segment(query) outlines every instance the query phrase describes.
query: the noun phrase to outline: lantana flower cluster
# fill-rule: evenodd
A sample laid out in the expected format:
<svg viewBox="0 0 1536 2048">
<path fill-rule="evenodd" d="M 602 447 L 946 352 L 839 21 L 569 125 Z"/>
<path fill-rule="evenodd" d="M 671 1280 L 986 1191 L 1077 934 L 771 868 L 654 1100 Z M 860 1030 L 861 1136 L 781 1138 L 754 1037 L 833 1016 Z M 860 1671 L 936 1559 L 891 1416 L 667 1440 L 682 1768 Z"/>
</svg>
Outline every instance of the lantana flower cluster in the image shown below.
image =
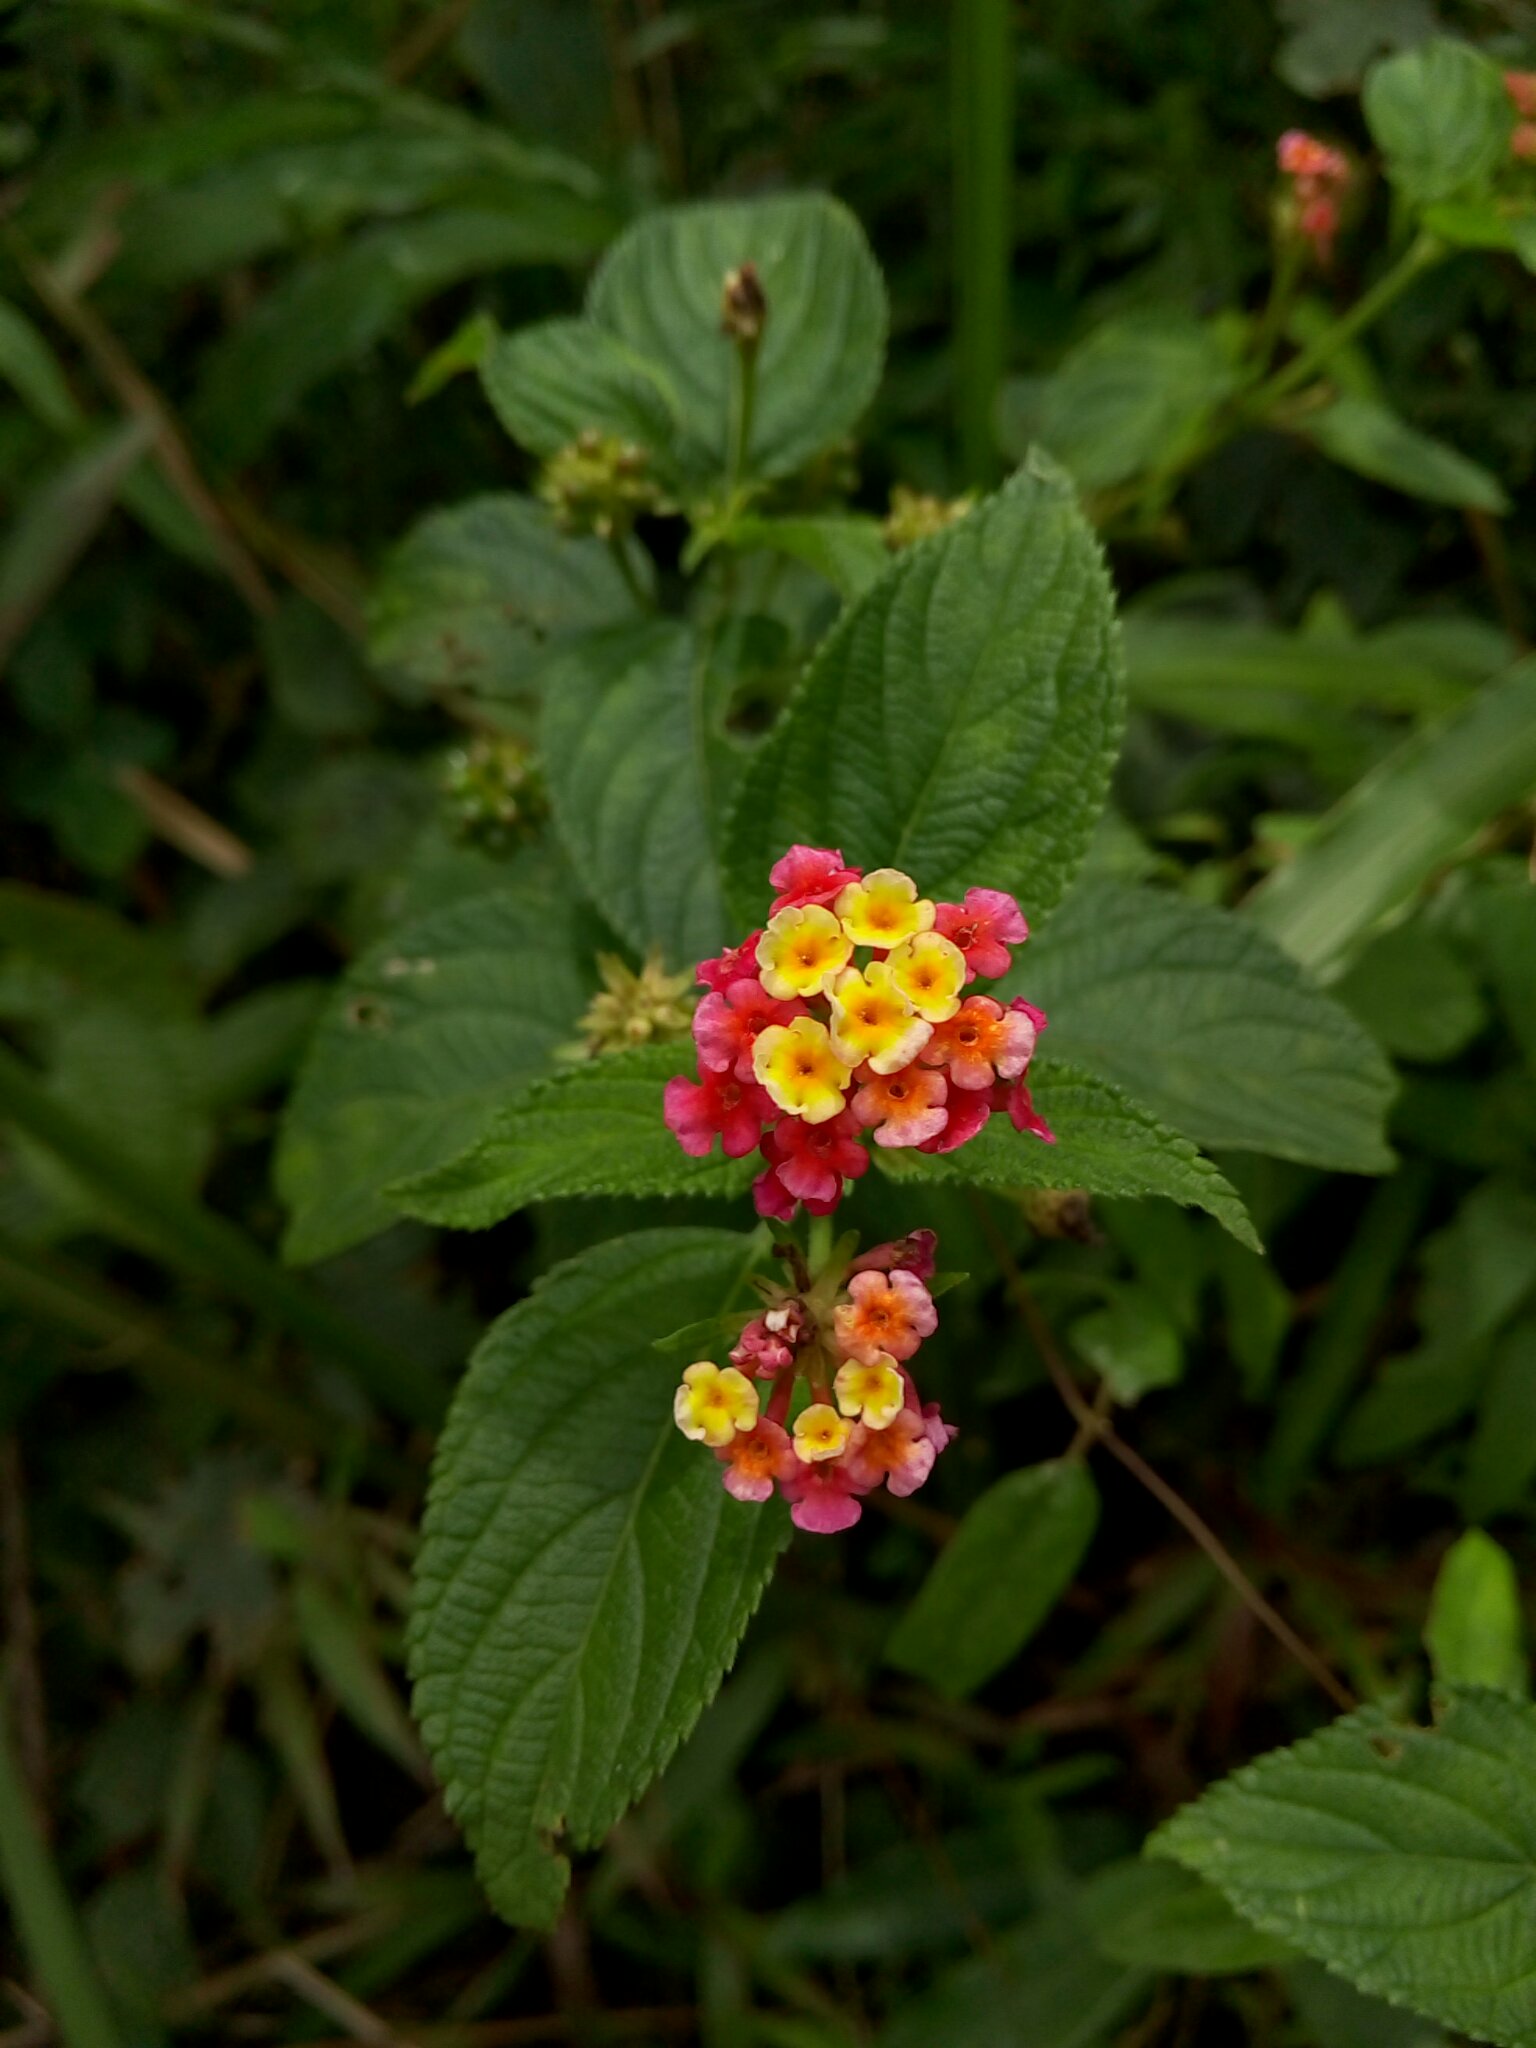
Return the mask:
<svg viewBox="0 0 1536 2048">
<path fill-rule="evenodd" d="M 1334 242 L 1340 224 L 1342 199 L 1354 176 L 1349 159 L 1339 150 L 1300 129 L 1292 129 L 1281 135 L 1277 144 L 1278 169 L 1289 179 L 1293 207 L 1291 222 L 1294 232 L 1311 245 L 1319 263 L 1325 267 L 1331 262 Z"/>
<path fill-rule="evenodd" d="M 921 1231 L 853 1258 L 854 1236 L 835 1247 L 825 1269 L 812 1280 L 792 1245 L 780 1248 L 800 1267 L 790 1286 L 758 1277 L 765 1310 L 745 1323 L 724 1367 L 704 1359 L 687 1366 L 674 1399 L 674 1418 L 684 1434 L 714 1450 L 727 1491 L 743 1502 L 765 1502 L 778 1489 L 799 1529 L 835 1534 L 860 1520 L 861 1498 L 882 1485 L 901 1498 L 925 1483 L 939 1454 L 957 1434 L 934 1403 L 921 1401 L 912 1360 L 939 1320 L 927 1283 L 933 1277 L 936 1240 L 932 1231 Z"/>
<path fill-rule="evenodd" d="M 801 1203 L 811 1215 L 829 1214 L 870 1164 L 866 1144 L 944 1154 L 974 1139 L 996 1110 L 1049 1144 L 1055 1136 L 1034 1108 L 1026 1077 L 1046 1015 L 1021 997 L 1006 1004 L 972 985 L 1006 974 L 1028 928 L 1014 897 L 998 889 L 970 888 L 961 904 L 924 899 L 912 878 L 893 867 L 864 872 L 845 864 L 839 850 L 795 845 L 770 870 L 775 896 L 766 926 L 697 970 L 707 992 L 693 1017 L 698 1079 L 674 1078 L 665 1087 L 664 1118 L 686 1152 L 702 1157 L 718 1138 L 727 1157 L 743 1157 L 759 1146 L 766 1162 L 752 1189 L 758 1214 L 788 1223 Z"/>
</svg>

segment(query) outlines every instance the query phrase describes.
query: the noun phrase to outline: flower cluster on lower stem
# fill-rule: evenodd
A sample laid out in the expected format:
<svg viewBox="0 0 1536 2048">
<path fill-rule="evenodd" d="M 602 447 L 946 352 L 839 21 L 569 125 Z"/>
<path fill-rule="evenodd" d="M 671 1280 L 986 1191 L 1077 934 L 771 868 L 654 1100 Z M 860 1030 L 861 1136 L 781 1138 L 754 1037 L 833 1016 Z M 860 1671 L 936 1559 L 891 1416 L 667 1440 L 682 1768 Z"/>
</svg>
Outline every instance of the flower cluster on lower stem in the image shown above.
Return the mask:
<svg viewBox="0 0 1536 2048">
<path fill-rule="evenodd" d="M 802 1530 L 831 1534 L 851 1527 L 861 1518 L 861 1498 L 882 1485 L 899 1497 L 918 1490 L 955 1434 L 935 1403 L 922 1401 L 912 1365 L 920 1346 L 937 1329 L 937 1312 L 927 1285 L 934 1273 L 935 1234 L 922 1230 L 856 1257 L 853 1237 L 836 1246 L 821 1273 L 811 1277 L 790 1247 L 799 1270 L 791 1287 L 761 1276 L 756 1283 L 766 1306 L 741 1331 L 725 1367 L 702 1360 L 688 1366 L 674 1398 L 674 1418 L 684 1434 L 714 1450 L 727 1491 L 742 1502 L 765 1502 L 776 1491 L 791 1504 L 792 1520 Z"/>
<path fill-rule="evenodd" d="M 1331 263 L 1334 241 L 1340 225 L 1342 200 L 1354 177 L 1350 163 L 1344 153 L 1298 128 L 1284 132 L 1277 142 L 1277 167 L 1290 183 L 1283 209 L 1282 226 L 1310 246 L 1319 264 L 1326 268 Z"/>
<path fill-rule="evenodd" d="M 1026 1078 L 1046 1015 L 1020 996 L 1007 1003 L 971 985 L 1006 974 L 1029 929 L 1016 901 L 1003 891 L 973 886 L 958 904 L 925 899 L 912 878 L 894 868 L 864 872 L 846 865 L 839 850 L 795 845 L 770 870 L 775 895 L 767 924 L 738 946 L 698 966 L 706 992 L 693 1018 L 698 1078 L 674 1077 L 664 1090 L 664 1118 L 686 1152 L 703 1157 L 718 1138 L 728 1158 L 760 1149 L 766 1163 L 753 1186 L 758 1213 L 788 1223 L 801 1205 L 812 1215 L 828 1214 L 870 1165 L 866 1144 L 945 1153 L 975 1138 L 996 1110 L 1007 1114 L 1016 1129 L 1053 1143 L 1053 1134 L 1034 1108 Z"/>
</svg>

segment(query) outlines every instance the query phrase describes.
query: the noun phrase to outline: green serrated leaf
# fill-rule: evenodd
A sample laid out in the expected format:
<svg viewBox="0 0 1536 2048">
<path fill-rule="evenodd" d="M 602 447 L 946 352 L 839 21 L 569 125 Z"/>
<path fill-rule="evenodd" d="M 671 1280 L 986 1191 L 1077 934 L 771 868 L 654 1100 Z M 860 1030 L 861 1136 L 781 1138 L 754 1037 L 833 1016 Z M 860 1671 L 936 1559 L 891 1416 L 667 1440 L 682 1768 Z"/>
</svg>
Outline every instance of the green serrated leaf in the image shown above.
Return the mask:
<svg viewBox="0 0 1536 2048">
<path fill-rule="evenodd" d="M 970 1509 L 886 1644 L 886 1661 L 922 1678 L 950 1699 L 965 1697 L 1010 1663 L 1046 1619 L 1075 1574 L 1099 1519 L 1099 1494 L 1084 1462 L 1059 1460 L 1009 1474 L 988 1489 Z"/>
<path fill-rule="evenodd" d="M 451 905 L 387 934 L 355 961 L 336 987 L 286 1109 L 274 1170 L 276 1186 L 290 1213 L 284 1254 L 301 1263 L 328 1256 L 388 1226 L 396 1218 L 382 1191 L 393 1181 L 451 1159 L 476 1139 L 502 1100 L 545 1068 L 556 1048 L 568 1038 L 587 998 L 587 983 L 562 910 L 550 896 L 508 887 Z"/>
<path fill-rule="evenodd" d="M 1148 1852 L 1178 1861 L 1216 1885 L 1244 1917 L 1332 1968 L 1359 1988 L 1504 2048 L 1533 2048 L 1536 2027 L 1536 1708 L 1489 1689 L 1453 1688 L 1430 1728 L 1401 1723 L 1380 1707 L 1367 1706 L 1290 1748 L 1263 1757 L 1186 1807 L 1152 1837 Z"/>
<path fill-rule="evenodd" d="M 1451 1547 L 1439 1567 L 1424 1634 L 1436 1678 L 1441 1685 L 1477 1685 L 1525 1698 L 1530 1692 L 1520 1591 L 1513 1561 L 1500 1545 L 1479 1529 L 1470 1529 Z"/>
<path fill-rule="evenodd" d="M 1362 105 L 1372 135 L 1383 153 L 1388 177 L 1411 202 L 1421 205 L 1450 199 L 1485 186 L 1505 159 L 1515 116 L 1496 65 L 1469 44 L 1448 38 L 1439 38 L 1379 61 L 1366 76 Z"/>
<path fill-rule="evenodd" d="M 394 1184 L 389 1198 L 406 1214 L 459 1229 L 487 1228 L 531 1202 L 594 1194 L 739 1196 L 762 1163 L 755 1156 L 731 1162 L 715 1152 L 701 1159 L 685 1154 L 661 1119 L 665 1081 L 694 1066 L 691 1046 L 654 1045 L 620 1052 L 568 1069 L 507 1102 L 471 1151 L 429 1172 Z"/>
<path fill-rule="evenodd" d="M 743 922 L 760 917 L 768 867 L 793 842 L 838 846 L 859 865 L 893 864 L 914 874 L 925 894 L 958 898 L 970 884 L 1012 889 L 1035 920 L 1059 900 L 1085 852 L 1104 800 L 1123 721 L 1123 689 L 1111 594 L 1097 542 L 1078 509 L 1068 479 L 1045 458 L 1037 457 L 996 495 L 935 537 L 899 556 L 893 569 L 848 610 L 818 652 L 778 727 L 746 771 L 727 829 L 727 881 Z"/>
<path fill-rule="evenodd" d="M 668 458 L 678 426 L 678 404 L 663 372 L 594 320 L 568 317 L 535 324 L 497 341 L 480 362 L 481 382 L 506 432 L 536 455 L 547 458 L 588 430 L 616 435 L 650 450 L 670 470 Z"/>
<path fill-rule="evenodd" d="M 1155 889 L 1089 881 L 1074 891 L 1037 945 L 1031 941 L 1005 985 L 1007 993 L 1025 993 L 1049 1015 L 1048 1050 L 1123 1086 L 1160 1117 L 1206 1146 L 1258 1151 L 1350 1172 L 1382 1172 L 1394 1163 L 1382 1127 L 1395 1087 L 1391 1067 L 1342 1005 L 1313 987 L 1273 941 L 1230 913 Z"/>
<path fill-rule="evenodd" d="M 556 1269 L 487 1333 L 453 1405 L 434 1467 L 417 1570 L 409 1649 L 417 1714 L 452 1810 L 466 1830 L 491 1902 L 511 1921 L 546 1926 L 556 1918 L 569 1876 L 566 1847 L 598 1843 L 672 1754 L 718 1686 L 789 1532 L 782 1506 L 746 1507 L 723 1492 L 716 1460 L 677 1432 L 670 1413 L 674 1368 L 650 1348 L 649 1336 L 684 1315 L 726 1310 L 743 1277 L 749 1240 L 725 1232 L 651 1231 L 609 1242 Z"/>
<path fill-rule="evenodd" d="M 852 429 L 874 394 L 883 362 L 887 315 L 884 283 L 860 225 L 844 207 L 824 195 L 788 195 L 748 201 L 713 201 L 658 211 L 637 221 L 610 249 L 592 278 L 587 315 L 655 369 L 676 397 L 681 431 L 672 451 L 682 472 L 702 479 L 719 476 L 727 465 L 736 352 L 720 328 L 722 291 L 727 272 L 749 261 L 756 266 L 769 311 L 758 357 L 748 469 L 769 478 L 790 474 Z"/>
<path fill-rule="evenodd" d="M 859 514 L 770 516 L 748 514 L 733 519 L 722 537 L 737 552 L 759 549 L 784 555 L 823 576 L 846 600 L 858 597 L 890 567 L 893 558 L 878 520 Z"/>
<path fill-rule="evenodd" d="M 547 644 L 573 632 L 596 629 L 634 618 L 634 602 L 616 562 L 601 541 L 563 536 L 543 507 L 512 493 L 483 495 L 428 514 L 396 545 L 375 585 L 370 602 L 370 656 L 397 695 L 416 702 L 439 690 L 462 690 L 502 698 L 532 689 Z"/>
<path fill-rule="evenodd" d="M 557 824 L 573 866 L 609 922 L 637 952 L 656 945 L 672 969 L 718 952 L 727 935 L 712 829 L 714 810 L 706 672 L 688 627 L 672 621 L 652 621 L 583 638 L 554 660 L 545 672 L 541 745 Z"/>
<path fill-rule="evenodd" d="M 976 1138 L 947 1155 L 929 1155 L 913 1150 L 875 1148 L 875 1163 L 894 1180 L 915 1183 L 935 1181 L 1010 1189 L 1043 1188 L 1135 1197 L 1161 1196 L 1211 1213 L 1241 1244 L 1262 1249 L 1245 1207 L 1228 1181 L 1193 1145 L 1112 1084 L 1066 1063 L 1048 1062 L 1032 1071 L 1030 1085 L 1035 1106 L 1058 1135 L 1055 1146 L 1014 1130 L 1006 1115 L 994 1115 Z"/>
<path fill-rule="evenodd" d="M 1510 509 L 1508 497 L 1496 476 L 1458 451 L 1410 426 L 1384 405 L 1356 394 L 1342 393 L 1321 410 L 1295 419 L 1294 428 L 1332 460 L 1356 473 L 1425 500 L 1502 515 Z"/>
</svg>

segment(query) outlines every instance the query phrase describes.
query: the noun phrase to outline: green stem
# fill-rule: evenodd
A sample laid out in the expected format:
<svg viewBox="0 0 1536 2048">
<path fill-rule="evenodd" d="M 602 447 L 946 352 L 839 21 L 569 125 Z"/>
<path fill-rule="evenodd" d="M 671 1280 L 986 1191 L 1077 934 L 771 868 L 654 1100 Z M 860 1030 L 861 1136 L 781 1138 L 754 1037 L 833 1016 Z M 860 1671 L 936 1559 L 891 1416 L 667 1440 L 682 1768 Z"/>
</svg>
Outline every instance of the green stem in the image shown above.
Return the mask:
<svg viewBox="0 0 1536 2048">
<path fill-rule="evenodd" d="M 731 495 L 733 499 L 742 491 L 750 472 L 751 441 L 755 414 L 759 344 L 756 340 L 736 342 L 736 367 L 733 391 L 731 444 L 729 474 Z"/>
<path fill-rule="evenodd" d="M 643 586 L 630 553 L 627 534 L 616 529 L 608 537 L 609 549 L 624 582 L 638 610 L 648 613 L 655 609 L 653 601 Z"/>
<path fill-rule="evenodd" d="M 955 0 L 951 57 L 952 232 L 955 272 L 954 406 L 965 482 L 976 486 L 991 483 L 997 466 L 993 405 L 1007 366 L 1013 207 L 1014 24 L 1011 0 Z"/>
<path fill-rule="evenodd" d="M 103 1285 L 85 1267 L 0 1236 L 0 1298 L 90 1344 L 111 1347 L 112 1360 L 166 1391 L 208 1402 L 297 1450 L 318 1450 L 323 1442 L 324 1430 L 308 1410 L 246 1374 L 222 1365 L 162 1335 L 141 1305 Z"/>
<path fill-rule="evenodd" d="M 1267 369 L 1280 338 L 1301 272 L 1302 244 L 1296 236 L 1285 236 L 1280 239 L 1267 300 L 1255 330 L 1253 340 L 1253 375 L 1261 378 Z"/>
<path fill-rule="evenodd" d="M 432 1423 L 439 1419 L 443 1401 L 436 1383 L 413 1360 L 378 1341 L 275 1262 L 236 1227 L 185 1194 L 163 1184 L 60 1102 L 16 1054 L 0 1045 L 0 1117 L 9 1118 L 65 1162 L 118 1211 L 145 1229 L 166 1262 L 222 1284 L 236 1297 L 349 1369 L 366 1389 L 397 1414 L 413 1422 Z"/>
<path fill-rule="evenodd" d="M 122 2048 L 122 2041 L 64 1884 L 38 1827 L 13 1751 L 4 1699 L 0 1695 L 0 1878 L 36 1977 L 65 2048 Z"/>
<path fill-rule="evenodd" d="M 807 1246 L 807 1261 L 813 1282 L 826 1265 L 833 1247 L 833 1223 L 830 1215 L 810 1217 L 808 1221 Z"/>
<path fill-rule="evenodd" d="M 1263 413 L 1312 378 L 1339 350 L 1374 323 L 1407 288 L 1446 254 L 1444 245 L 1428 234 L 1420 234 L 1397 262 L 1353 306 L 1248 397 L 1245 408 L 1251 413 Z"/>
</svg>

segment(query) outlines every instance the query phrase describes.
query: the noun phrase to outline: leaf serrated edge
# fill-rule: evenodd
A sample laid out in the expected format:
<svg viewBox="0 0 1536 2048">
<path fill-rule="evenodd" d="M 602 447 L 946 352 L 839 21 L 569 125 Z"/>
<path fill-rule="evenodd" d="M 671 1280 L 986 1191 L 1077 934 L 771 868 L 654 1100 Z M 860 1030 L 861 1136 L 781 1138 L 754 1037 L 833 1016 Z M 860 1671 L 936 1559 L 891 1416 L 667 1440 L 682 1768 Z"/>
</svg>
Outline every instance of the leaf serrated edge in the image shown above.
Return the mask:
<svg viewBox="0 0 1536 2048">
<path fill-rule="evenodd" d="M 1162 1824 L 1145 1840 L 1142 1852 L 1148 1858 L 1173 1861 L 1214 1885 L 1236 1913 L 1260 1930 L 1281 1939 L 1356 1991 L 1457 2032 L 1465 2031 L 1459 2022 L 1432 2011 L 1396 1991 L 1377 1984 L 1364 1984 L 1324 1955 L 1300 1947 L 1294 1924 L 1238 1901 L 1227 1892 L 1213 1872 L 1190 1861 L 1177 1844 L 1182 1824 L 1204 1803 L 1229 1788 L 1245 1787 L 1265 1775 L 1269 1766 L 1322 1746 L 1327 1738 L 1347 1726 L 1373 1731 L 1406 1730 L 1429 1737 L 1438 1731 L 1438 1721 L 1430 1726 L 1394 1718 L 1385 1708 L 1369 1703 L 1306 1737 L 1251 1761 L 1209 1788 Z M 1509 1706 L 1511 1697 L 1483 1686 L 1460 1685 L 1437 1689 L 1434 1705 L 1464 1697 L 1491 1698 Z M 1533 2048 L 1536 2037 L 1480 2031 L 1476 2037 L 1492 2048 Z"/>
</svg>

